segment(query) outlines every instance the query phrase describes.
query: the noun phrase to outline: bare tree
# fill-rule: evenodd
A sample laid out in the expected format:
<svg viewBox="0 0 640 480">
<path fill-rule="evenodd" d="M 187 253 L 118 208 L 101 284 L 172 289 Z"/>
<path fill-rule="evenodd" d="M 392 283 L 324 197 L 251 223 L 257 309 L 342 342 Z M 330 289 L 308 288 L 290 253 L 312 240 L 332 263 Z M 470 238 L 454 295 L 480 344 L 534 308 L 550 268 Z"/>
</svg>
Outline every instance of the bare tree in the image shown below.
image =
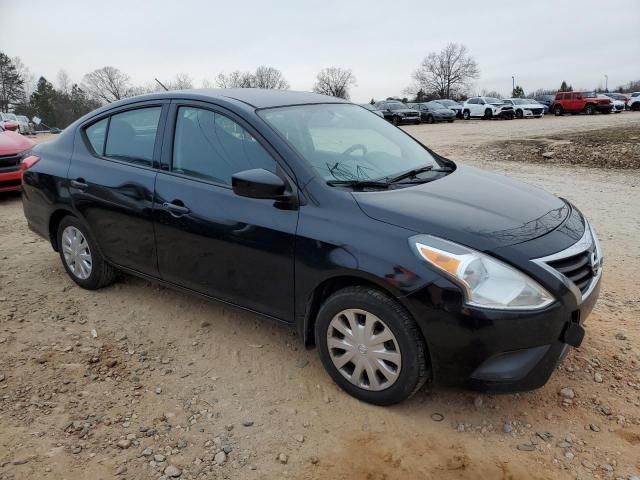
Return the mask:
<svg viewBox="0 0 640 480">
<path fill-rule="evenodd" d="M 349 92 L 350 88 L 356 85 L 356 79 L 351 70 L 337 67 L 330 67 L 322 69 L 318 74 L 313 89 L 314 92 L 335 97 L 347 99 L 349 98 Z"/>
<path fill-rule="evenodd" d="M 131 96 L 135 93 L 132 88 L 129 76 L 118 69 L 110 66 L 106 66 L 85 75 L 83 79 L 82 88 L 87 92 L 89 96 L 101 102 L 105 102 L 109 103 Z"/>
<path fill-rule="evenodd" d="M 228 74 L 220 73 L 216 78 L 216 83 L 219 88 L 249 88 L 253 86 L 253 75 L 249 72 L 242 72 L 237 70 Z"/>
<path fill-rule="evenodd" d="M 285 79 L 281 71 L 269 66 L 259 66 L 256 71 L 253 77 L 253 85 L 255 88 L 272 89 L 289 89 L 290 85 Z"/>
<path fill-rule="evenodd" d="M 413 74 L 417 87 L 428 93 L 437 93 L 440 98 L 448 98 L 460 94 L 468 87 L 470 82 L 479 77 L 479 69 L 475 60 L 467 52 L 466 46 L 455 43 L 449 43 L 442 51 L 429 53 L 424 59 L 417 70 Z"/>
<path fill-rule="evenodd" d="M 18 73 L 22 79 L 24 83 L 23 85 L 25 98 L 28 99 L 35 90 L 36 88 L 37 81 L 34 75 L 26 65 L 25 66 L 20 57 L 15 56 L 12 60 Z"/>
<path fill-rule="evenodd" d="M 178 73 L 175 77 L 166 87 L 170 90 L 183 90 L 195 88 L 193 86 L 193 81 L 191 77 L 186 73 Z"/>
<path fill-rule="evenodd" d="M 24 82 L 19 73 L 12 59 L 0 51 L 0 112 L 8 112 L 15 104 L 19 104 L 24 98 Z"/>
<path fill-rule="evenodd" d="M 491 97 L 501 99 L 504 97 L 501 93 L 494 90 L 482 89 L 480 93 L 480 96 L 487 97 Z"/>
<path fill-rule="evenodd" d="M 57 79 L 57 83 L 58 91 L 66 94 L 70 93 L 71 88 L 73 84 L 72 80 L 64 69 L 61 69 L 58 73 Z"/>
</svg>

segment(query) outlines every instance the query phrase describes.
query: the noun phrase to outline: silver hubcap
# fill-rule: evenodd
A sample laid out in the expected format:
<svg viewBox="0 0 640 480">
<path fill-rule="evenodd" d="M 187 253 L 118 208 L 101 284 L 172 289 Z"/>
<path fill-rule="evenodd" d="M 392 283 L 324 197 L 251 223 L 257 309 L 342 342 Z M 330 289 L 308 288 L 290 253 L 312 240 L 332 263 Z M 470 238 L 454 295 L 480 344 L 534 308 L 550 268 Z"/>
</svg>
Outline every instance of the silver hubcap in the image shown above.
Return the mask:
<svg viewBox="0 0 640 480">
<path fill-rule="evenodd" d="M 331 320 L 327 333 L 327 343 L 330 357 L 334 365 L 343 376 L 353 384 L 366 390 L 379 391 L 388 388 L 395 383 L 399 376 L 401 368 L 401 355 L 398 343 L 394 335 L 384 322 L 369 312 L 358 309 L 348 309 L 340 312 Z"/>
<path fill-rule="evenodd" d="M 88 243 L 81 231 L 72 226 L 67 226 L 62 233 L 62 245 L 63 253 L 66 264 L 69 269 L 77 278 L 82 280 L 86 279 L 90 276 L 92 269 L 92 258 Z"/>
</svg>

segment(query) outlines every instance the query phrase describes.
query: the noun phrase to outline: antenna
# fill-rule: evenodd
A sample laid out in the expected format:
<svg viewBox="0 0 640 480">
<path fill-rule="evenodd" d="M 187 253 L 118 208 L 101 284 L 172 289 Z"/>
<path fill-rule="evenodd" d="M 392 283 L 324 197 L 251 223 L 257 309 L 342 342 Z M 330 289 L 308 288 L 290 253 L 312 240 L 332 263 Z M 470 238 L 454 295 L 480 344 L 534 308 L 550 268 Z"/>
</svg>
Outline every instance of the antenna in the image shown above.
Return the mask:
<svg viewBox="0 0 640 480">
<path fill-rule="evenodd" d="M 155 81 L 166 91 L 168 91 L 168 88 L 161 82 L 156 78 L 155 77 Z"/>
</svg>

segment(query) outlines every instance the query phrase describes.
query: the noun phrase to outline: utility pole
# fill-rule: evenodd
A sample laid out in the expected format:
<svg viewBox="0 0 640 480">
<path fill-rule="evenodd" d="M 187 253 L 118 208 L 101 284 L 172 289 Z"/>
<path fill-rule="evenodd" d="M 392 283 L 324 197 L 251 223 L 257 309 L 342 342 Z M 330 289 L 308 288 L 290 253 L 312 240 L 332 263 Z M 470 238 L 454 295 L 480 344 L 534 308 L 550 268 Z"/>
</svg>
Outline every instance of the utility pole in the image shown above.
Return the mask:
<svg viewBox="0 0 640 480">
<path fill-rule="evenodd" d="M 608 92 L 608 76 L 607 74 L 603 75 L 605 76 L 605 92 Z"/>
<path fill-rule="evenodd" d="M 513 96 L 513 92 L 515 89 L 515 76 L 512 76 L 512 94 Z"/>
</svg>

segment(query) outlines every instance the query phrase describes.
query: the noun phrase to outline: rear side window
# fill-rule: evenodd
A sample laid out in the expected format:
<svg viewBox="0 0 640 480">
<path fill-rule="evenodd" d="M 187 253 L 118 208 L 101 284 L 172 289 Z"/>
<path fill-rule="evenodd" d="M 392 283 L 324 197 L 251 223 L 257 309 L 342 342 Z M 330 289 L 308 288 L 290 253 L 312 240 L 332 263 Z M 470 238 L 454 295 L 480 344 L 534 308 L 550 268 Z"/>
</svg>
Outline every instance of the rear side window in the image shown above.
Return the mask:
<svg viewBox="0 0 640 480">
<path fill-rule="evenodd" d="M 88 139 L 95 153 L 102 155 L 104 154 L 104 145 L 106 136 L 106 132 L 108 123 L 108 118 L 104 119 L 86 128 L 85 132 Z"/>
<path fill-rule="evenodd" d="M 151 166 L 159 120 L 161 112 L 161 107 L 151 107 L 138 109 L 121 113 L 111 116 L 104 155 L 110 157 L 139 164 Z"/>
<path fill-rule="evenodd" d="M 257 141 L 252 135 L 236 122 L 225 116 L 209 110 L 190 107 L 180 107 L 177 116 L 173 150 L 173 171 L 182 174 L 231 186 L 231 175 L 245 170 L 262 168 L 275 173 L 277 164 L 270 155 Z"/>
</svg>

